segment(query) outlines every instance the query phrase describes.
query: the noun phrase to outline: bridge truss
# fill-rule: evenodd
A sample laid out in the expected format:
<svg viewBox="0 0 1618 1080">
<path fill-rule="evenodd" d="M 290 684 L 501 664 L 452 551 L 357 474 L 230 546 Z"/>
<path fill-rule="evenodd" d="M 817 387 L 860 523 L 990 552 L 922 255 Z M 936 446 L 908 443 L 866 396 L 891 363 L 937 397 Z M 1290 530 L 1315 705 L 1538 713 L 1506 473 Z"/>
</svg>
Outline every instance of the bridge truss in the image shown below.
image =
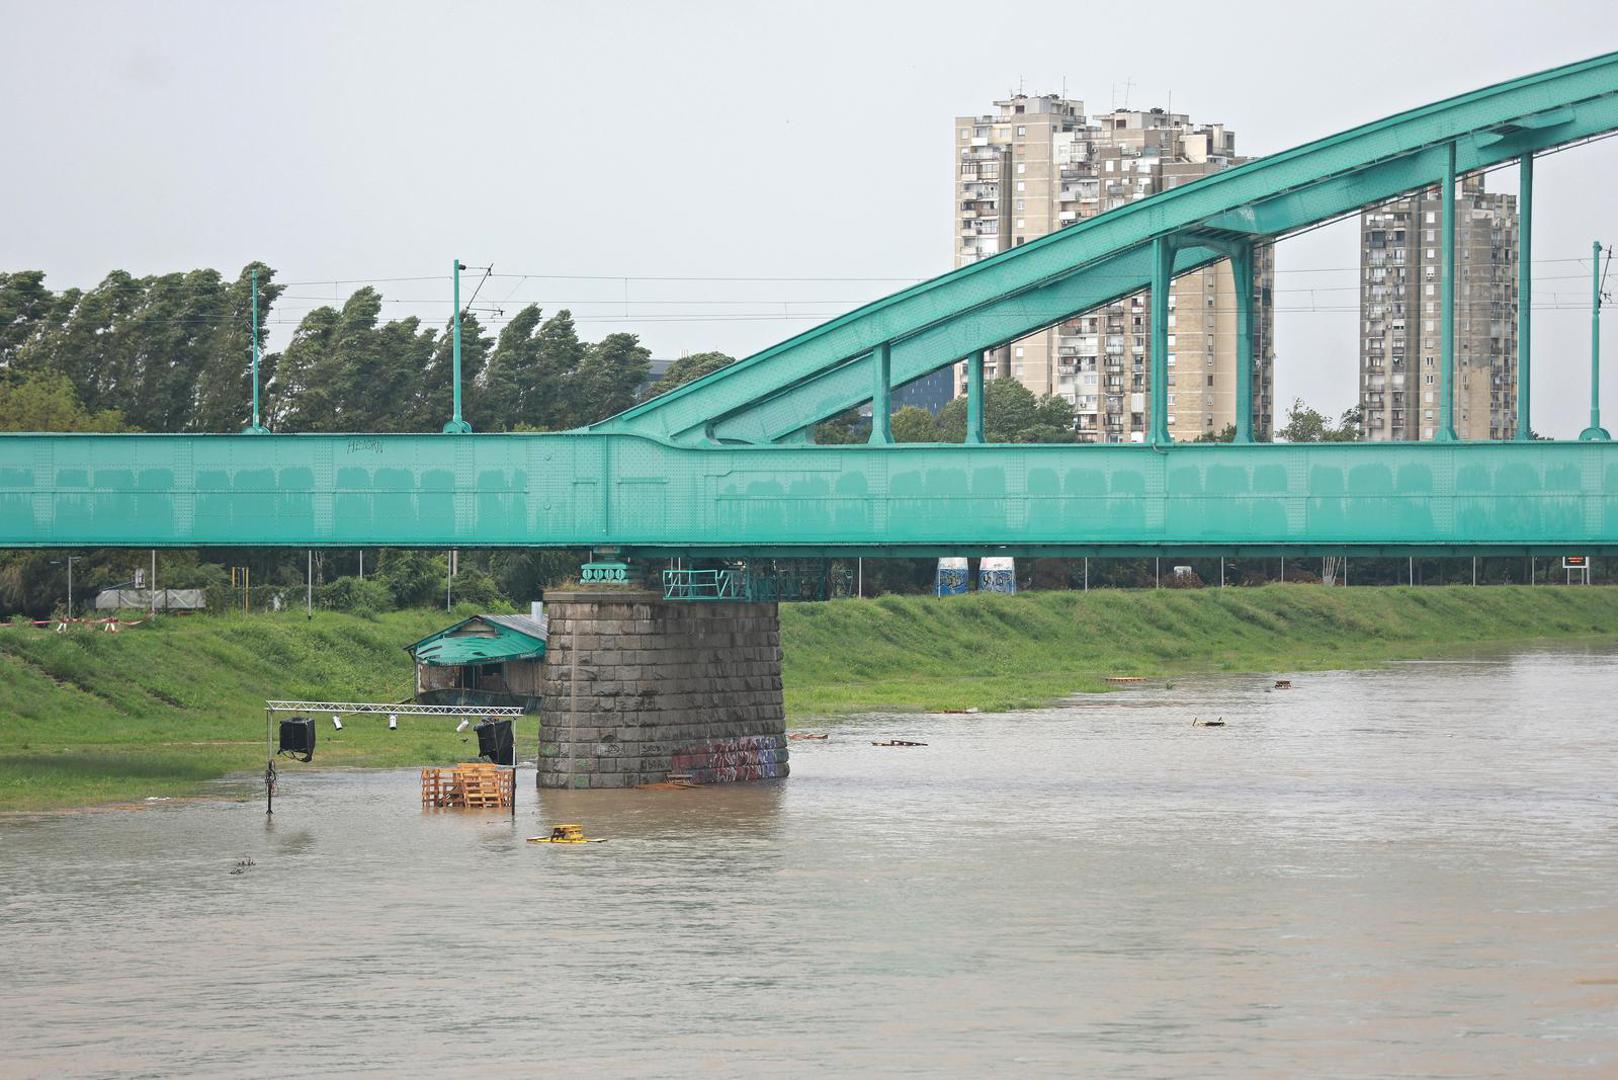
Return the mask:
<svg viewBox="0 0 1618 1080">
<path fill-rule="evenodd" d="M 1520 221 L 1518 437 L 1508 441 L 1458 442 L 1453 427 L 1453 289 L 1445 288 L 1437 438 L 1432 443 L 1268 444 L 1252 442 L 1252 355 L 1239 356 L 1235 444 L 1173 444 L 1166 429 L 1168 285 L 1175 276 L 1228 260 L 1238 280 L 1250 280 L 1254 247 L 1398 195 L 1437 184 L 1445 193 L 1442 238 L 1447 281 L 1453 281 L 1456 177 L 1501 163 L 1520 163 L 1523 207 L 1532 206 L 1533 156 L 1618 130 L 1618 52 L 1513 80 L 1399 114 L 1167 190 L 876 301 L 585 430 L 553 434 L 474 434 L 454 429 L 437 435 L 0 435 L 0 547 L 283 545 L 292 546 L 546 546 L 721 558 L 980 553 L 1097 555 L 1151 553 L 1486 553 L 1618 552 L 1618 452 L 1594 418 L 1583 442 L 1538 441 L 1530 437 L 1530 215 Z M 1152 294 L 1150 438 L 1142 445 L 987 445 L 982 435 L 983 352 L 1144 289 Z M 886 421 L 891 388 L 963 360 L 968 368 L 968 445 L 892 444 Z M 874 406 L 871 442 L 858 446 L 813 446 L 812 425 L 868 401 Z M 1238 287 L 1238 340 L 1251 350 L 1252 290 Z"/>
</svg>

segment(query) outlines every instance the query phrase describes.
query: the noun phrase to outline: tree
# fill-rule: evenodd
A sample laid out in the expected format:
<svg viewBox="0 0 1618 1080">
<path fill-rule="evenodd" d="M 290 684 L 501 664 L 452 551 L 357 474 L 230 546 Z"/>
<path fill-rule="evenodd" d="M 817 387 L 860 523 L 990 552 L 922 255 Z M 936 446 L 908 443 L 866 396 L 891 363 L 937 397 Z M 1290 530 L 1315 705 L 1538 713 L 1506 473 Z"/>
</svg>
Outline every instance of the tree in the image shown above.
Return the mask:
<svg viewBox="0 0 1618 1080">
<path fill-rule="evenodd" d="M 727 354 L 712 351 L 690 354 L 675 361 L 660 379 L 649 386 L 643 396 L 643 400 L 648 400 L 733 364 L 735 359 Z"/>
<path fill-rule="evenodd" d="M 869 421 L 861 415 L 857 408 L 841 413 L 814 425 L 813 440 L 818 445 L 839 445 L 854 444 L 866 442 L 869 436 Z"/>
<path fill-rule="evenodd" d="M 1069 442 L 1074 440 L 1072 406 L 1065 398 L 1053 394 L 1037 397 L 1020 382 L 1010 378 L 997 378 L 986 383 L 984 390 L 984 416 L 985 438 L 990 442 Z M 937 419 L 941 441 L 961 442 L 965 439 L 967 400 L 964 396 L 953 399 L 940 410 Z"/>
<path fill-rule="evenodd" d="M 1288 422 L 1276 433 L 1279 441 L 1302 443 L 1309 442 L 1351 442 L 1359 440 L 1361 432 L 1361 411 L 1358 405 L 1344 411 L 1336 427 L 1321 413 L 1295 398 L 1287 414 Z"/>
<path fill-rule="evenodd" d="M 587 348 L 577 373 L 578 388 L 574 396 L 578 409 L 574 419 L 577 424 L 595 423 L 635 405 L 638 388 L 645 381 L 649 368 L 650 350 L 641 345 L 637 335 L 620 332 L 611 334 Z"/>
<path fill-rule="evenodd" d="M 587 347 L 579 339 L 570 312 L 564 309 L 545 321 L 539 308 L 531 304 L 518 313 L 501 333 L 484 378 L 485 424 L 504 429 L 554 430 L 575 426 L 582 407 L 575 397 L 577 388 L 574 377 L 585 357 Z"/>
<path fill-rule="evenodd" d="M 1197 443 L 1234 443 L 1236 432 L 1236 426 L 1232 423 L 1227 425 L 1218 432 L 1205 432 L 1191 441 Z"/>
<path fill-rule="evenodd" d="M 63 374 L 47 371 L 36 371 L 17 377 L 9 377 L 0 371 L 0 431 L 65 432 L 115 432 L 124 430 L 121 416 L 115 409 L 92 413 L 78 399 L 71 381 Z"/>
<path fill-rule="evenodd" d="M 892 435 L 895 442 L 902 443 L 922 443 L 939 441 L 939 431 L 933 415 L 925 409 L 914 406 L 904 406 L 892 414 L 890 422 Z"/>
</svg>

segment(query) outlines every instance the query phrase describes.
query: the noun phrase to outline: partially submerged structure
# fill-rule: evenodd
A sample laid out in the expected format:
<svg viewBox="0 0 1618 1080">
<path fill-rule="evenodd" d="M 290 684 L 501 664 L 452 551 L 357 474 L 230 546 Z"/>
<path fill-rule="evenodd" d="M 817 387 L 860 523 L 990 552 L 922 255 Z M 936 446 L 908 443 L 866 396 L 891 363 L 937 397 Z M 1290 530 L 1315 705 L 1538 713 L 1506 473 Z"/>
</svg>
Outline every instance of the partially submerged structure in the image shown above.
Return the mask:
<svg viewBox="0 0 1618 1080">
<path fill-rule="evenodd" d="M 415 660 L 415 698 L 419 703 L 447 705 L 514 705 L 537 712 L 543 676 L 542 665 L 547 650 L 548 620 L 543 616 L 482 614 L 468 618 L 405 647 Z"/>
</svg>

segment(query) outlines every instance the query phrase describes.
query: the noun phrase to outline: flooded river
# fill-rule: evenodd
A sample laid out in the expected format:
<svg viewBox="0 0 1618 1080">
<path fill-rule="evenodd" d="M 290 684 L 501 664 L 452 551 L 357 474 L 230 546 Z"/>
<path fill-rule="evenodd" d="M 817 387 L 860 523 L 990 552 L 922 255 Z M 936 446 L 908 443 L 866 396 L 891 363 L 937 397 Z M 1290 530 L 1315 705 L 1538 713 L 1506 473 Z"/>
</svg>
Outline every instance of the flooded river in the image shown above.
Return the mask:
<svg viewBox="0 0 1618 1080">
<path fill-rule="evenodd" d="M 1216 1076 L 1618 1076 L 1618 655 L 1562 649 L 1293 677 L 1295 690 L 1273 691 L 1257 676 L 1191 680 L 1008 715 L 868 717 L 828 726 L 830 742 L 793 744 L 793 777 L 784 783 L 686 791 L 534 794 L 528 770 L 515 823 L 497 813 L 421 812 L 414 772 L 330 773 L 288 763 L 272 820 L 257 803 L 223 801 L 0 821 L 0 1076 L 703 1076 L 776 1074 Z M 607 844 L 568 848 L 522 842 L 555 821 L 581 821 Z M 923 740 L 926 748 L 873 748 L 888 737 Z M 1194 717 L 1224 717 L 1226 728 L 1192 728 Z"/>
</svg>

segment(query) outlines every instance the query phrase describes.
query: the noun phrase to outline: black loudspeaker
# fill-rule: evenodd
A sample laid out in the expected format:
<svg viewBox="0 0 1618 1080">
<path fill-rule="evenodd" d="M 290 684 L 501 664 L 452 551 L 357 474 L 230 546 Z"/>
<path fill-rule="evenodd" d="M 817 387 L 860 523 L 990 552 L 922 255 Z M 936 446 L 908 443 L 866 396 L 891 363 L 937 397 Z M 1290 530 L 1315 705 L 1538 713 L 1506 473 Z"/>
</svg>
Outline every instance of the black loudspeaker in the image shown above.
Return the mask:
<svg viewBox="0 0 1618 1080">
<path fill-rule="evenodd" d="M 478 738 L 479 756 L 487 759 L 494 764 L 510 766 L 515 766 L 515 750 L 512 720 L 490 720 L 476 726 L 474 730 Z"/>
<path fill-rule="evenodd" d="M 313 719 L 302 717 L 293 717 L 281 720 L 279 730 L 279 753 L 290 755 L 301 762 L 310 762 L 314 751 L 316 738 L 315 723 Z"/>
</svg>

